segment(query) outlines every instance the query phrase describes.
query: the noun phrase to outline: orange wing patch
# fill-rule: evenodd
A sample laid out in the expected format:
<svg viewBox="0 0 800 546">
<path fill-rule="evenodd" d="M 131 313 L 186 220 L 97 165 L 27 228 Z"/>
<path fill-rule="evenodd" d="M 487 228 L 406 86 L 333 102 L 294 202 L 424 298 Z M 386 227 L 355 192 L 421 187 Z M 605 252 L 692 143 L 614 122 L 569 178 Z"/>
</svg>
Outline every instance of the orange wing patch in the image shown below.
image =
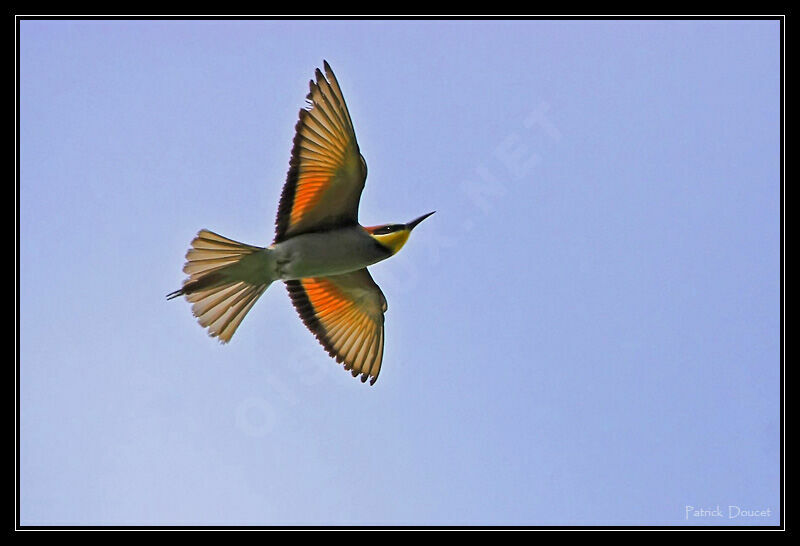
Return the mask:
<svg viewBox="0 0 800 546">
<path fill-rule="evenodd" d="M 379 287 L 374 282 L 366 269 L 342 275 L 286 281 L 286 285 L 293 303 L 304 323 L 337 362 L 342 363 L 356 378 L 360 373 L 362 383 L 371 377 L 370 384 L 374 384 L 380 371 L 384 346 L 384 313 L 386 309 L 386 301 Z"/>
<path fill-rule="evenodd" d="M 366 176 L 366 165 L 359 151 L 351 119 L 336 79 L 329 65 L 325 62 L 326 77 L 317 68 L 315 81 L 310 81 L 310 91 L 306 98 L 309 102 L 309 108 L 300 110 L 287 177 L 282 193 L 277 217 L 275 243 L 279 242 L 290 236 L 338 225 L 357 223 L 358 205 Z"/>
</svg>

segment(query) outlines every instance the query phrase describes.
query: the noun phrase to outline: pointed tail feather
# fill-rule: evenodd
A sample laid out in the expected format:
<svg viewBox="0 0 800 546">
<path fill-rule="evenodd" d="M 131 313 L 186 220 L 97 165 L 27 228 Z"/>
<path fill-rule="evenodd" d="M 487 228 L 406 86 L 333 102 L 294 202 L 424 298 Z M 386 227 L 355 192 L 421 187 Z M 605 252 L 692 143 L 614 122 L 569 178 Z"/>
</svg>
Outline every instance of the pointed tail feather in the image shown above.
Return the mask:
<svg viewBox="0 0 800 546">
<path fill-rule="evenodd" d="M 187 254 L 183 271 L 189 275 L 181 288 L 167 295 L 167 300 L 183 295 L 192 305 L 192 311 L 201 325 L 208 329 L 209 336 L 216 337 L 224 343 L 229 341 L 245 316 L 274 279 L 274 262 L 271 250 L 234 241 L 206 230 L 201 230 L 192 242 Z"/>
</svg>

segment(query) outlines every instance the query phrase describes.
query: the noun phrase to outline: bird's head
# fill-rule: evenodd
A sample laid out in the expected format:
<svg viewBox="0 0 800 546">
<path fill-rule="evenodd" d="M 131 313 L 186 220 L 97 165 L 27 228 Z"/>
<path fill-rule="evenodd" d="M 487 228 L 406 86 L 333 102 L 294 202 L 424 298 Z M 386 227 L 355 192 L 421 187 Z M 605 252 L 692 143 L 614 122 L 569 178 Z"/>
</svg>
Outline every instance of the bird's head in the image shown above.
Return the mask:
<svg viewBox="0 0 800 546">
<path fill-rule="evenodd" d="M 425 219 L 432 215 L 436 211 L 433 211 L 405 224 L 388 224 L 363 228 L 380 244 L 395 255 L 403 246 L 407 241 L 412 230 Z"/>
</svg>

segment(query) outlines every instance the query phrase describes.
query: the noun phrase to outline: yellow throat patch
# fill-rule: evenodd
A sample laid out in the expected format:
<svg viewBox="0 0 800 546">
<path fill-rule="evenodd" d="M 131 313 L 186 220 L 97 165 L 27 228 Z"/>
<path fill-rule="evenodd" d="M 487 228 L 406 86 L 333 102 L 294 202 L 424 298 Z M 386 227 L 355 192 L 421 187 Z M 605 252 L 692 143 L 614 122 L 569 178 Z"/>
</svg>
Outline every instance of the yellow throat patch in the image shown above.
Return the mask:
<svg viewBox="0 0 800 546">
<path fill-rule="evenodd" d="M 372 234 L 372 237 L 376 239 L 380 244 L 391 250 L 394 255 L 402 248 L 409 238 L 410 231 L 404 229 L 403 230 L 381 235 Z"/>
</svg>

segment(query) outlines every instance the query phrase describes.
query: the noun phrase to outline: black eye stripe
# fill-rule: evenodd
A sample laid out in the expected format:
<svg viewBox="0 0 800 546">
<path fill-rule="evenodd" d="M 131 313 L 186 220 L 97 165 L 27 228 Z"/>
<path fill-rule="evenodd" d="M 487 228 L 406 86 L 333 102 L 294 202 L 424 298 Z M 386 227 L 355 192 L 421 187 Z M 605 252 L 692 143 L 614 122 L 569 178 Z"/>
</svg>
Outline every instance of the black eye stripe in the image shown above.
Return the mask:
<svg viewBox="0 0 800 546">
<path fill-rule="evenodd" d="M 375 230 L 373 233 L 376 235 L 380 235 L 392 233 L 396 231 L 404 229 L 405 226 L 401 224 L 396 224 L 398 225 L 393 225 L 385 226 Z"/>
</svg>

